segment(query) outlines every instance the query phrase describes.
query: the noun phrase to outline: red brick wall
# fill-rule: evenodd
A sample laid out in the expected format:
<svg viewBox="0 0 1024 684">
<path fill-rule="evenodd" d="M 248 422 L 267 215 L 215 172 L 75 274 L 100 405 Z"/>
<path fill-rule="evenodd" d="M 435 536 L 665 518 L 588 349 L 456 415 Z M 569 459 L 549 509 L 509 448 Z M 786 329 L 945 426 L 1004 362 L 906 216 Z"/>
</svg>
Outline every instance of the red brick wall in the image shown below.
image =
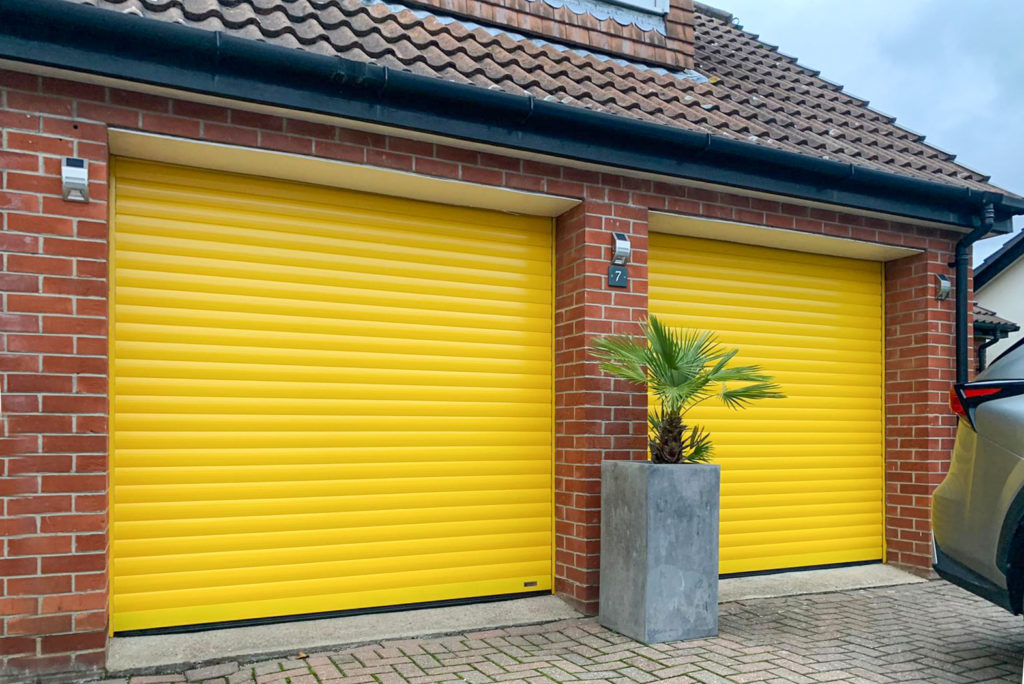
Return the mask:
<svg viewBox="0 0 1024 684">
<path fill-rule="evenodd" d="M 0 196 L 0 251 L 4 256 L 0 278 L 3 306 L 0 316 L 0 368 L 3 372 L 3 444 L 0 448 L 0 524 L 4 546 L 0 569 L 0 657 L 3 671 L 92 669 L 104 663 L 107 592 L 106 564 L 107 434 L 106 127 L 72 119 L 74 104 L 60 84 L 51 83 L 45 93 L 34 78 L 9 73 L 1 75 L 6 106 L 0 111 L 4 139 L 0 151 L 4 190 Z M 90 159 L 91 204 L 68 204 L 60 198 L 59 167 L 65 154 Z"/>
<path fill-rule="evenodd" d="M 647 310 L 647 209 L 641 206 L 610 202 L 597 174 L 577 174 L 592 181 L 587 200 L 558 219 L 556 226 L 556 318 L 555 322 L 556 456 L 555 470 L 556 540 L 555 590 L 581 611 L 596 613 L 600 546 L 600 499 L 601 463 L 605 458 L 646 459 L 646 391 L 628 383 L 604 375 L 588 351 L 595 338 L 609 334 L 636 334 Z M 629 289 L 610 289 L 605 284 L 611 256 L 611 232 L 627 232 L 633 248 Z M 631 193 L 616 187 L 610 191 L 628 201 Z M 603 182 L 619 184 L 625 179 L 606 176 Z"/>
<path fill-rule="evenodd" d="M 886 542 L 889 561 L 918 570 L 923 574 L 929 573 L 931 560 L 930 494 L 946 475 L 956 431 L 956 418 L 948 408 L 948 391 L 955 379 L 954 338 L 954 300 L 936 301 L 935 274 L 948 274 L 955 240 L 936 241 L 931 251 L 886 265 L 886 460 Z"/>
<path fill-rule="evenodd" d="M 596 334 L 633 331 L 646 310 L 647 210 L 662 210 L 921 248 L 925 254 L 890 264 L 887 269 L 888 535 L 893 562 L 927 568 L 927 498 L 944 469 L 953 433 L 944 394 L 952 368 L 952 302 L 935 304 L 927 274 L 945 270 L 954 236 L 938 231 L 781 203 L 498 156 L 446 146 L 99 87 L 0 71 L 1 170 L 0 236 L 2 295 L 0 366 L 3 372 L 3 445 L 0 454 L 0 521 L 3 539 L 0 610 L 0 665 L 3 671 L 88 669 L 103 663 L 107 597 L 106 564 L 107 534 L 106 225 L 107 125 L 306 154 L 475 182 L 582 198 L 584 203 L 557 220 L 556 347 L 556 585 L 558 592 L 586 612 L 596 610 L 599 543 L 599 478 L 602 459 L 645 457 L 644 393 L 603 376 L 585 351 Z M 59 199 L 59 157 L 72 154 L 90 159 L 93 202 L 82 205 Z M 629 290 L 609 290 L 605 285 L 612 230 L 630 233 L 634 247 Z"/>
</svg>

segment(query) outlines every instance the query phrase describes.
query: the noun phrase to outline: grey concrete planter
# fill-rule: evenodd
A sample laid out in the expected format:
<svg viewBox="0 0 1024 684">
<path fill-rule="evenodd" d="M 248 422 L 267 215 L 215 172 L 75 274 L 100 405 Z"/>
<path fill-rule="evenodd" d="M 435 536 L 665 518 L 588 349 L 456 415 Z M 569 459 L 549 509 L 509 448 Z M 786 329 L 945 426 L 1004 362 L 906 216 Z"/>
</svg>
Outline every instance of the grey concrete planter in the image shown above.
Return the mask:
<svg viewBox="0 0 1024 684">
<path fill-rule="evenodd" d="M 657 465 L 648 462 L 606 461 L 602 467 L 602 506 L 599 622 L 604 626 L 643 643 L 656 643 L 713 636 L 718 632 L 719 513 L 720 469 L 717 465 L 691 464 Z"/>
</svg>

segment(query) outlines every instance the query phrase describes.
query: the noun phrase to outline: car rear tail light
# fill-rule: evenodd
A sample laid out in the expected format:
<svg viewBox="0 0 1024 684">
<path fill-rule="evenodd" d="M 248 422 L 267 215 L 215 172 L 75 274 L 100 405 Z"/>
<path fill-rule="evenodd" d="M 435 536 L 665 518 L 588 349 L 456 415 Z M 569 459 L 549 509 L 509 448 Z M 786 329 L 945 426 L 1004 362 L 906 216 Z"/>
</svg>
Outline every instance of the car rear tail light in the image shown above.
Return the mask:
<svg viewBox="0 0 1024 684">
<path fill-rule="evenodd" d="M 956 386 L 950 388 L 949 404 L 952 411 L 961 418 L 969 420 L 966 408 L 963 404 Z"/>
<path fill-rule="evenodd" d="M 988 401 L 1013 396 L 1024 395 L 1024 381 L 981 381 L 954 385 L 950 392 L 950 407 L 955 414 L 967 421 L 970 426 L 974 429 L 974 414 L 977 407 Z"/>
</svg>

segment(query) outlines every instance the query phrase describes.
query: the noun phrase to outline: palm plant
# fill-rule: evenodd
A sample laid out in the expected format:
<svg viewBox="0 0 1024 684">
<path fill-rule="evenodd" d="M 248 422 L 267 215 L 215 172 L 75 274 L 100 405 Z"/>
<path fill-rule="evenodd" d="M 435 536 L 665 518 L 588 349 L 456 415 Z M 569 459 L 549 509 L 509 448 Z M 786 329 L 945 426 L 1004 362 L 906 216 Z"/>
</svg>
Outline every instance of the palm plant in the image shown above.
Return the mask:
<svg viewBox="0 0 1024 684">
<path fill-rule="evenodd" d="M 657 405 L 648 412 L 650 453 L 653 463 L 707 462 L 711 458 L 713 447 L 708 433 L 701 426 L 687 426 L 684 420 L 688 410 L 715 397 L 731 409 L 746 408 L 756 400 L 785 398 L 773 377 L 765 374 L 759 366 L 729 366 L 738 349 L 726 350 L 716 340 L 713 332 L 694 330 L 669 329 L 652 314 L 644 328 L 645 340 L 629 336 L 608 336 L 596 340 L 590 353 L 600 360 L 602 370 L 616 377 L 647 386 L 654 395 Z"/>
</svg>

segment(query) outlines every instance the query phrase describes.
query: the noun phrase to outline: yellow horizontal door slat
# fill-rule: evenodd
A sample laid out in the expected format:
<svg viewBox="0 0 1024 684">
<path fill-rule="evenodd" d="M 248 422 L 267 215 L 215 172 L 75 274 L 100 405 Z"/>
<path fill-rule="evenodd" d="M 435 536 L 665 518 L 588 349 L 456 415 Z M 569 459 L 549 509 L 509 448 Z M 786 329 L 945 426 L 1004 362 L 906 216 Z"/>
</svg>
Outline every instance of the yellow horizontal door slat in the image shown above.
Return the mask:
<svg viewBox="0 0 1024 684">
<path fill-rule="evenodd" d="M 552 241 L 550 220 L 466 209 L 118 158 L 115 163 L 112 379 L 112 631 L 125 631 L 548 590 L 552 587 Z"/>
<path fill-rule="evenodd" d="M 738 362 L 759 364 L 777 378 L 788 398 L 763 402 L 740 412 L 707 404 L 692 410 L 688 419 L 709 429 L 715 446 L 715 462 L 722 466 L 720 571 L 724 574 L 882 559 L 883 551 L 882 275 L 878 263 L 662 234 L 650 235 L 650 310 L 672 326 L 713 330 L 725 346 L 739 348 Z"/>
</svg>

